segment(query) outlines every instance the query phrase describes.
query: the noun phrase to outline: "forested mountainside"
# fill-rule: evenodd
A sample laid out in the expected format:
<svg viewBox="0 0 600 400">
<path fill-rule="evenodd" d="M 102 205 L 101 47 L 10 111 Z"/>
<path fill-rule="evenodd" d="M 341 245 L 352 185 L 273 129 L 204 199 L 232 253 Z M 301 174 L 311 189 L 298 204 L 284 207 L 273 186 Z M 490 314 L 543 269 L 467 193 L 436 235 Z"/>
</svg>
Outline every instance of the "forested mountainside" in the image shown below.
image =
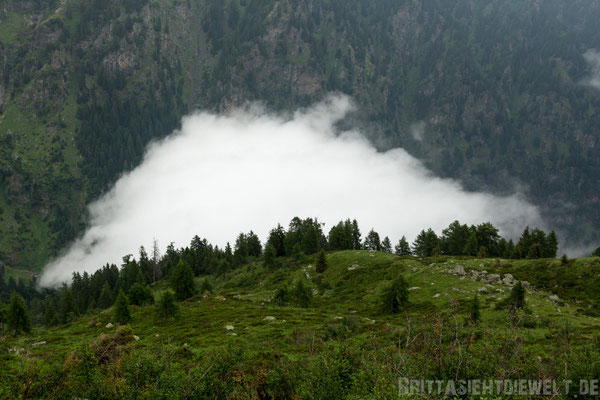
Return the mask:
<svg viewBox="0 0 600 400">
<path fill-rule="evenodd" d="M 599 240 L 600 200 L 597 189 L 600 175 L 599 117 L 600 91 L 584 83 L 591 72 L 583 54 L 600 46 L 600 3 L 591 0 L 497 1 L 306 0 L 302 1 L 224 0 L 4 0 L 0 6 L 0 225 L 0 262 L 36 270 L 81 230 L 85 222 L 85 204 L 99 195 L 123 172 L 136 166 L 148 141 L 169 134 L 178 124 L 181 116 L 197 108 L 224 111 L 256 99 L 279 111 L 307 105 L 334 90 L 354 96 L 360 111 L 356 119 L 382 149 L 401 145 L 442 176 L 459 178 L 468 188 L 503 192 L 519 188 L 571 239 Z"/>
</svg>

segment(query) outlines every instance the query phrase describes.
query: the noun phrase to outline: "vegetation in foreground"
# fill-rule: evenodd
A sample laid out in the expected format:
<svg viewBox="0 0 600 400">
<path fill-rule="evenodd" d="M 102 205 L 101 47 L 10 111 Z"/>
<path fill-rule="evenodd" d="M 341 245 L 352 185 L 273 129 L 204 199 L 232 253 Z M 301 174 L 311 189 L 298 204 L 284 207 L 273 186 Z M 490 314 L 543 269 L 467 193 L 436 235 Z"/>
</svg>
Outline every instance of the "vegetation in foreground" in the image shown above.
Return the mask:
<svg viewBox="0 0 600 400">
<path fill-rule="evenodd" d="M 70 287 L 65 285 L 40 303 L 44 307 L 28 307 L 18 293 L 0 315 L 5 334 L 0 341 L 0 398 L 187 399 L 225 398 L 234 399 L 312 399 L 399 398 L 399 379 L 570 379 L 575 383 L 570 390 L 578 390 L 576 381 L 600 377 L 598 302 L 588 274 L 599 275 L 600 259 L 526 259 L 490 258 L 439 254 L 452 235 L 441 235 L 430 255 L 402 255 L 389 253 L 389 238 L 378 245 L 374 230 L 362 241 L 358 230 L 348 229 L 349 236 L 332 229 L 325 239 L 313 221 L 294 219 L 287 231 L 278 226 L 272 231 L 264 250 L 255 234 L 240 235 L 234 249 L 212 249 L 212 256 L 223 253 L 223 259 L 209 258 L 211 248 L 195 237 L 190 248 L 171 249 L 154 264 L 151 257 L 125 257 L 122 267 L 107 266 L 86 279 L 75 273 Z M 361 249 L 335 249 L 336 245 L 351 247 L 356 236 Z M 418 246 L 407 246 L 400 241 L 397 250 L 415 251 Z M 101 287 L 99 296 L 95 297 L 91 284 Z M 314 244 L 311 238 L 318 238 L 310 255 L 303 252 Z"/>
</svg>

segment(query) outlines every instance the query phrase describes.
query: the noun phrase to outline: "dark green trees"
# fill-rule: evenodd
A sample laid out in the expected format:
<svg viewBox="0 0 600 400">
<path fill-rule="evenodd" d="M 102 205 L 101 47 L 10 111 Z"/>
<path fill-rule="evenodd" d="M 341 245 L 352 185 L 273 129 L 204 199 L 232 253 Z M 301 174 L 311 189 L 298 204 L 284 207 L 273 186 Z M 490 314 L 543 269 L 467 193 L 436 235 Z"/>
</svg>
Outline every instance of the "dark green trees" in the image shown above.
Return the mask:
<svg viewBox="0 0 600 400">
<path fill-rule="evenodd" d="M 15 336 L 22 332 L 27 333 L 31 333 L 31 322 L 28 308 L 23 297 L 16 293 L 12 293 L 10 300 L 10 304 L 8 309 L 7 320 L 8 328 L 13 332 Z"/>
<path fill-rule="evenodd" d="M 171 285 L 175 293 L 175 298 L 180 301 L 184 300 L 192 296 L 196 293 L 196 286 L 194 280 L 194 276 L 192 271 L 188 264 L 185 261 L 181 260 L 180 261 L 172 272 L 171 281 Z"/>
<path fill-rule="evenodd" d="M 178 312 L 178 308 L 175 302 L 175 298 L 173 292 L 167 289 L 159 298 L 156 304 L 155 309 L 155 315 L 156 319 L 166 322 L 171 318 L 176 317 Z"/>
<path fill-rule="evenodd" d="M 121 324 L 126 324 L 131 320 L 131 316 L 128 299 L 123 290 L 120 290 L 114 305 L 114 317 L 116 321 Z"/>
<path fill-rule="evenodd" d="M 408 285 L 404 277 L 400 275 L 393 280 L 391 284 L 384 289 L 381 296 L 382 305 L 381 307 L 383 312 L 393 314 L 398 313 L 408 302 Z"/>
<path fill-rule="evenodd" d="M 477 255 L 478 251 L 479 251 L 480 247 L 477 240 L 477 236 L 475 232 L 474 232 L 469 235 L 469 236 L 462 251 L 463 256 L 464 255 L 473 256 Z"/>
<path fill-rule="evenodd" d="M 379 235 L 374 229 L 371 229 L 369 233 L 367 235 L 364 242 L 364 248 L 368 250 L 377 251 L 381 251 L 381 243 Z"/>
<path fill-rule="evenodd" d="M 381 251 L 389 253 L 393 252 L 392 251 L 392 245 L 390 240 L 389 237 L 386 236 L 381 243 Z"/>
<path fill-rule="evenodd" d="M 435 250 L 439 245 L 439 240 L 436 234 L 432 229 L 428 229 L 427 231 L 423 230 L 419 233 L 414 242 L 412 247 L 415 255 L 423 257 L 428 257 L 433 255 Z"/>
<path fill-rule="evenodd" d="M 525 307 L 525 290 L 520 280 L 512 289 L 510 295 L 508 299 L 508 305 L 512 311 L 513 310 Z"/>
<path fill-rule="evenodd" d="M 517 258 L 517 256 L 529 258 L 556 258 L 558 247 L 558 240 L 555 232 L 553 230 L 548 234 L 537 228 L 530 231 L 529 227 L 526 227 L 521 236 L 515 248 L 515 253 L 517 248 L 519 249 L 514 258 Z"/>
<path fill-rule="evenodd" d="M 295 301 L 296 306 L 299 306 L 304 308 L 310 306 L 312 302 L 312 293 L 310 288 L 303 283 L 302 279 L 297 281 L 297 282 L 293 290 L 293 294 Z"/>
<path fill-rule="evenodd" d="M 322 273 L 326 270 L 327 266 L 326 256 L 325 251 L 321 249 L 318 254 L 316 260 L 316 272 L 318 273 Z"/>
<path fill-rule="evenodd" d="M 151 291 L 149 287 L 140 283 L 134 283 L 129 290 L 128 298 L 130 304 L 139 306 L 149 304 L 154 304 L 154 298 Z"/>
<path fill-rule="evenodd" d="M 276 251 L 275 247 L 271 244 L 269 243 L 266 247 L 264 253 L 263 261 L 263 265 L 267 268 L 271 269 L 275 267 Z"/>
<path fill-rule="evenodd" d="M 405 236 L 402 236 L 398 243 L 395 247 L 395 254 L 399 256 L 407 256 L 412 254 L 412 252 L 409 244 Z"/>
<path fill-rule="evenodd" d="M 114 302 L 113 294 L 111 289 L 109 283 L 106 281 L 102 287 L 102 289 L 97 304 L 100 309 L 105 309 L 110 307 Z"/>
</svg>

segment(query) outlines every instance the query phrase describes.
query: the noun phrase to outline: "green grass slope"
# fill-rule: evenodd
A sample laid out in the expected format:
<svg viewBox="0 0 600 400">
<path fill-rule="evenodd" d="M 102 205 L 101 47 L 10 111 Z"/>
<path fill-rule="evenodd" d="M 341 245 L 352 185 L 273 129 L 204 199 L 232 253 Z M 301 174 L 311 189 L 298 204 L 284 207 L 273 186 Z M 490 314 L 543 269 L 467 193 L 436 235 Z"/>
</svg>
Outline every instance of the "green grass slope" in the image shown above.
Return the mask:
<svg viewBox="0 0 600 400">
<path fill-rule="evenodd" d="M 328 254 L 326 272 L 317 274 L 310 259 L 296 264 L 287 259 L 275 272 L 257 264 L 250 264 L 213 280 L 214 290 L 180 302 L 180 317 L 165 324 L 154 321 L 153 307 L 132 307 L 132 321 L 128 326 L 107 328 L 108 322 L 116 325 L 111 309 L 87 315 L 65 326 L 35 329 L 32 335 L 19 337 L 4 336 L 0 341 L 0 394 L 4 398 L 218 398 L 241 399 L 294 398 L 319 399 L 398 398 L 398 379 L 573 379 L 596 378 L 600 372 L 599 319 L 591 314 L 582 297 L 551 302 L 551 292 L 533 288 L 526 291 L 527 309 L 513 315 L 495 306 L 508 295 L 511 287 L 501 284 L 487 284 L 471 279 L 471 270 L 508 273 L 535 283 L 532 273 L 542 261 L 507 261 L 441 258 L 435 259 L 400 258 L 391 254 L 365 251 L 344 251 Z M 380 314 L 380 292 L 400 273 L 410 284 L 409 306 L 397 315 Z M 272 300 L 277 289 L 302 279 L 314 293 L 311 307 L 279 306 Z M 481 321 L 475 325 L 468 320 L 469 304 L 475 293 L 480 293 Z M 597 259 L 571 260 L 572 266 L 597 264 Z M 466 270 L 465 276 L 451 274 L 458 263 Z M 153 287 L 155 296 L 167 287 L 164 281 Z"/>
</svg>

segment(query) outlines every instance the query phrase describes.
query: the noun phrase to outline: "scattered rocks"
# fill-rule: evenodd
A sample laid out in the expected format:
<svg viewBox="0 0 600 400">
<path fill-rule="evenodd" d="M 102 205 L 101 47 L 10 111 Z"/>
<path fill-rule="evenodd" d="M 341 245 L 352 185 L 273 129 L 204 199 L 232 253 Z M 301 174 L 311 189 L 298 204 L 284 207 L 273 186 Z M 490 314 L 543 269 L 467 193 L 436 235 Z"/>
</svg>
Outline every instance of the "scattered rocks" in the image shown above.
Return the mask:
<svg viewBox="0 0 600 400">
<path fill-rule="evenodd" d="M 276 317 L 270 316 L 265 316 L 267 317 L 263 318 L 263 321 L 271 322 L 276 321 Z"/>
<path fill-rule="evenodd" d="M 498 293 L 504 293 L 505 291 L 503 289 L 497 288 L 496 291 Z"/>
<path fill-rule="evenodd" d="M 560 300 L 558 296 L 554 294 L 548 297 L 548 300 L 554 303 L 558 302 Z"/>
<path fill-rule="evenodd" d="M 483 294 L 487 294 L 488 293 L 488 289 L 485 287 L 480 287 L 479 289 L 478 287 L 478 292 Z"/>
<path fill-rule="evenodd" d="M 32 344 L 32 347 L 38 347 L 46 345 L 47 343 L 46 341 L 43 341 L 39 342 Z"/>
<path fill-rule="evenodd" d="M 335 316 L 334 319 L 337 320 L 341 320 L 344 318 L 341 316 Z"/>
<path fill-rule="evenodd" d="M 215 300 L 224 301 L 227 299 L 223 296 L 217 296 L 216 295 Z"/>
<path fill-rule="evenodd" d="M 234 332 L 230 332 L 228 333 L 227 334 L 227 335 L 232 336 L 236 336 L 238 335 Z"/>
<path fill-rule="evenodd" d="M 356 264 L 354 264 L 347 268 L 348 271 L 356 270 L 356 269 L 360 268 L 360 265 Z"/>
<path fill-rule="evenodd" d="M 370 324 L 375 324 L 375 320 L 373 320 L 369 318 L 366 318 L 365 316 L 365 321 L 366 321 Z"/>
<path fill-rule="evenodd" d="M 228 331 L 233 331 L 235 329 L 233 325 L 226 325 L 225 328 Z"/>
<path fill-rule="evenodd" d="M 419 287 L 411 287 L 407 290 L 410 291 L 422 289 Z"/>
<path fill-rule="evenodd" d="M 133 339 L 136 341 L 139 341 L 140 340 L 139 336 L 135 335 L 133 335 Z"/>
<path fill-rule="evenodd" d="M 501 275 L 495 274 L 491 274 L 487 275 L 484 281 L 486 282 L 484 283 L 498 283 L 501 281 L 500 276 Z"/>
<path fill-rule="evenodd" d="M 312 291 L 312 295 L 314 296 L 318 295 L 318 291 L 317 289 L 313 289 Z"/>
<path fill-rule="evenodd" d="M 110 329 L 114 327 L 115 326 L 111 323 L 107 323 L 107 325 L 105 327 L 108 329 Z"/>
<path fill-rule="evenodd" d="M 502 283 L 508 286 L 514 286 L 517 282 L 514 277 L 510 274 L 505 274 L 503 280 L 502 278 Z"/>
<path fill-rule="evenodd" d="M 434 298 L 438 298 L 442 295 L 438 293 L 439 294 L 436 294 L 432 297 Z"/>
<path fill-rule="evenodd" d="M 241 295 L 237 294 L 236 294 L 232 296 L 234 297 L 232 298 L 239 300 L 241 299 Z"/>
<path fill-rule="evenodd" d="M 531 284 L 527 281 L 521 281 L 522 285 L 525 289 L 529 289 L 531 286 Z"/>
</svg>

